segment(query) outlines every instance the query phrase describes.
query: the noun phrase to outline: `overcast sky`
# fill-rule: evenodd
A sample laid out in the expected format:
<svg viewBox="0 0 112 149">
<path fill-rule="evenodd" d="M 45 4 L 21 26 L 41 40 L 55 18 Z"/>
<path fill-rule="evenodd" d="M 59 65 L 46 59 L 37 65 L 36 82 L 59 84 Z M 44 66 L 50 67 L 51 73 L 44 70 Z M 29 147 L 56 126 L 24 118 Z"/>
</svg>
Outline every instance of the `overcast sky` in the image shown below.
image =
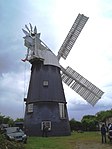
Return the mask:
<svg viewBox="0 0 112 149">
<path fill-rule="evenodd" d="M 23 100 L 26 96 L 30 73 L 30 67 L 31 65 L 27 62 L 25 63 L 20 60 L 25 57 L 26 52 L 26 48 L 24 47 L 23 34 L 22 30 L 25 24 L 29 25 L 29 22 L 37 26 L 39 32 L 41 32 L 41 38 L 56 55 L 58 51 L 73 23 L 79 13 L 83 14 L 89 18 L 89 19 L 80 35 L 79 36 L 66 61 L 62 59 L 60 62 L 64 67 L 69 66 L 71 67 L 87 79 L 98 87 L 105 92 L 101 99 L 97 103 L 94 107 L 89 104 L 76 93 L 64 84 L 64 89 L 68 107 L 69 119 L 74 118 L 77 120 L 81 120 L 84 115 L 95 114 L 100 111 L 105 110 L 110 110 L 112 107 L 112 41 L 112 0 L 0 0 L 0 66 L 0 113 L 4 115 L 9 116 L 15 119 L 18 118 L 24 117 L 24 113 L 25 107 Z"/>
</svg>

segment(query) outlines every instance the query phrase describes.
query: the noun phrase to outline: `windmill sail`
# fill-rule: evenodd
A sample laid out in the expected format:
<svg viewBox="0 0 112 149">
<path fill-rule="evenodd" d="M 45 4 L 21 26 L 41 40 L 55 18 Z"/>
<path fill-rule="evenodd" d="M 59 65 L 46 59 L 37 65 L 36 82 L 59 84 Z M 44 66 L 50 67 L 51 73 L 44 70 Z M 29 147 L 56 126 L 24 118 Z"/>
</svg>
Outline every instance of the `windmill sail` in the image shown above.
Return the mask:
<svg viewBox="0 0 112 149">
<path fill-rule="evenodd" d="M 26 30 L 22 29 L 25 35 L 28 36 L 30 35 Z"/>
<path fill-rule="evenodd" d="M 66 59 L 75 42 L 83 28 L 86 23 L 88 19 L 89 18 L 83 15 L 84 14 L 79 14 L 76 19 L 69 32 L 62 45 L 59 50 L 58 54 L 58 58 L 59 60 L 62 56 L 65 60 Z"/>
<path fill-rule="evenodd" d="M 89 103 L 93 106 L 94 106 L 101 97 L 102 96 L 104 92 L 102 91 L 97 87 L 90 82 L 78 73 L 72 69 L 73 68 L 68 67 L 65 69 L 62 67 L 61 66 L 62 72 L 62 76 L 61 74 L 62 79 L 64 82 L 66 84 L 75 91 L 83 98 Z"/>
<path fill-rule="evenodd" d="M 25 27 L 29 32 L 30 34 L 30 30 L 26 24 Z"/>
</svg>

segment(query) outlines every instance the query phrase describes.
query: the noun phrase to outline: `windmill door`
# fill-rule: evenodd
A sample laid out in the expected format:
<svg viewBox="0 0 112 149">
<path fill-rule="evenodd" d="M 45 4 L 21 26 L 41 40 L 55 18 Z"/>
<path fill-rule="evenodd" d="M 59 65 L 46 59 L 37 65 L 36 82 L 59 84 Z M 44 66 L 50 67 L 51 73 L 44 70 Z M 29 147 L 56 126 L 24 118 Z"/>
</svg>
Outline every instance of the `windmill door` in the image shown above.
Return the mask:
<svg viewBox="0 0 112 149">
<path fill-rule="evenodd" d="M 42 121 L 41 125 L 41 129 L 42 131 L 44 126 L 48 128 L 48 131 L 51 131 L 51 121 Z"/>
</svg>

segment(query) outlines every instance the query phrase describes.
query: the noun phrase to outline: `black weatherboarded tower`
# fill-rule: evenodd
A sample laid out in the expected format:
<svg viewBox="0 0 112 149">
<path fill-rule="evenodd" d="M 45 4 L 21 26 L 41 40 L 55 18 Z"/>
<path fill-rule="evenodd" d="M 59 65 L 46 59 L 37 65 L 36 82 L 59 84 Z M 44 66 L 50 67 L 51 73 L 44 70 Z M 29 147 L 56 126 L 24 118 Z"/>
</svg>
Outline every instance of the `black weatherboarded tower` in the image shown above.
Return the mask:
<svg viewBox="0 0 112 149">
<path fill-rule="evenodd" d="M 24 32 L 26 36 L 24 38 L 25 42 L 25 46 L 28 48 L 26 58 L 22 61 L 28 61 L 32 64 L 31 70 L 31 74 L 27 98 L 25 98 L 26 108 L 25 112 L 24 125 L 27 135 L 34 136 L 42 136 L 43 125 L 44 126 L 45 124 L 48 128 L 48 135 L 51 136 L 61 136 L 70 135 L 70 129 L 68 116 L 67 109 L 67 104 L 63 88 L 62 81 L 75 91 L 88 102 L 92 105 L 94 106 L 95 104 L 98 100 L 103 94 L 103 92 L 98 88 L 78 73 L 70 67 L 64 68 L 59 64 L 59 61 L 61 57 L 65 59 L 66 59 L 76 40 L 82 30 L 88 19 L 89 18 L 83 15 L 84 14 L 79 14 L 76 19 L 73 25 L 59 50 L 57 57 L 47 46 L 40 38 L 40 33 L 37 33 L 36 25 L 34 29 L 30 23 L 30 29 L 25 25 L 27 31 L 23 29 L 23 33 Z"/>
<path fill-rule="evenodd" d="M 56 66 L 50 65 L 44 65 L 42 60 L 35 60 L 31 62 L 32 64 L 31 72 L 31 76 L 29 88 L 26 103 L 25 123 L 25 127 L 27 130 L 28 135 L 34 135 L 41 136 L 42 134 L 42 130 L 43 124 L 44 122 L 47 126 L 48 124 L 49 130 L 48 135 L 52 136 L 69 135 L 70 135 L 70 129 L 69 124 L 65 98 L 61 78 L 60 72 L 60 68 Z"/>
</svg>

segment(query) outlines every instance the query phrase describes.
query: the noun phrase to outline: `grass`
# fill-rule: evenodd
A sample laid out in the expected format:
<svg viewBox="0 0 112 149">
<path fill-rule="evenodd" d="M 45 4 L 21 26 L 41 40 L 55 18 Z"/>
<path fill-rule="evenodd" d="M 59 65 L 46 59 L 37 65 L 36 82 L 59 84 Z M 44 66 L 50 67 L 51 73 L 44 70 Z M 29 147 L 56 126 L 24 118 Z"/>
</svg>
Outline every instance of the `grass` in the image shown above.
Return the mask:
<svg viewBox="0 0 112 149">
<path fill-rule="evenodd" d="M 49 137 L 45 138 L 39 137 L 29 137 L 28 140 L 27 144 L 25 146 L 26 149 L 92 149 L 90 148 L 95 149 L 95 148 L 98 149 L 112 149 L 112 144 L 110 143 L 108 139 L 106 140 L 108 140 L 107 144 L 102 144 L 101 141 L 101 137 L 100 132 L 90 132 L 78 133 L 77 132 L 73 133 L 71 136 L 57 137 Z"/>
</svg>

